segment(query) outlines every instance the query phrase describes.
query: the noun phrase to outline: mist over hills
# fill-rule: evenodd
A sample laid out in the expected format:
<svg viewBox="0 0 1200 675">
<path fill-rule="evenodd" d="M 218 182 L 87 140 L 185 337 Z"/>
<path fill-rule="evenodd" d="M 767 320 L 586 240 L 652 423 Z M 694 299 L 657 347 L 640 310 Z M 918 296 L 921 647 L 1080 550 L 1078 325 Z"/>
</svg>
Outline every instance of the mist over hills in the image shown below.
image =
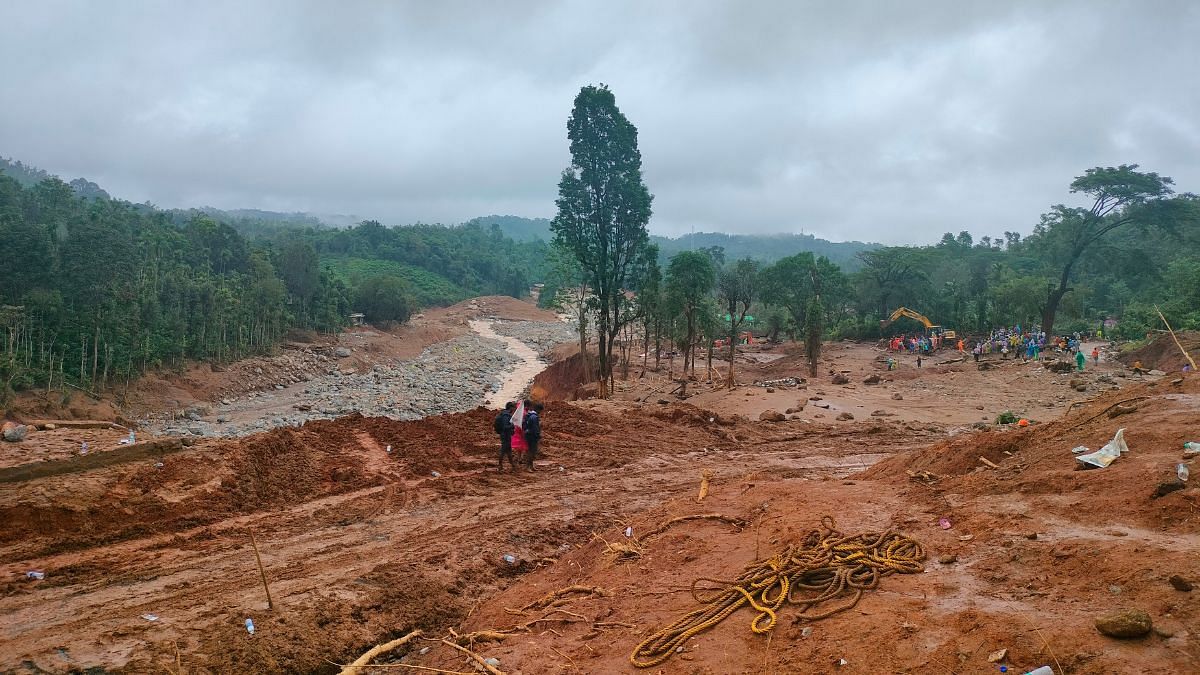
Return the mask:
<svg viewBox="0 0 1200 675">
<path fill-rule="evenodd" d="M 664 260 L 681 251 L 721 247 L 728 261 L 749 257 L 768 263 L 801 252 L 810 252 L 818 256 L 825 256 L 849 272 L 861 267 L 856 256 L 859 252 L 879 248 L 879 244 L 854 241 L 833 242 L 805 234 L 729 234 L 718 232 L 696 232 L 674 238 L 651 234 L 651 242 L 659 246 L 661 256 Z M 164 210 L 179 222 L 199 213 L 229 224 L 247 237 L 269 236 L 293 228 L 332 229 L 352 227 L 369 218 L 342 214 L 316 214 L 304 212 L 281 212 L 258 209 L 224 209 L 208 206 Z M 518 243 L 541 242 L 549 243 L 553 238 L 549 218 L 529 218 L 513 215 L 489 215 L 470 219 L 460 225 L 477 226 L 487 231 L 496 224 L 503 234 Z M 0 170 L 26 187 L 30 187 L 55 175 L 20 161 L 0 157 Z M 89 199 L 112 199 L 110 195 L 97 184 L 84 178 L 76 178 L 68 183 L 77 195 Z"/>
</svg>

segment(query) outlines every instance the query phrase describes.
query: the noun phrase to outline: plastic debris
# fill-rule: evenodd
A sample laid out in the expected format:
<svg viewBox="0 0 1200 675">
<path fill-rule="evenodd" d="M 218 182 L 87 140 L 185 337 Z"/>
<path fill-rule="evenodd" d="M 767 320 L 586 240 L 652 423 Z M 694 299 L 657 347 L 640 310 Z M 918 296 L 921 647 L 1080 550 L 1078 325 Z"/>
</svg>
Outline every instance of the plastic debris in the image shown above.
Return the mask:
<svg viewBox="0 0 1200 675">
<path fill-rule="evenodd" d="M 1025 674 L 1026 675 L 1055 675 L 1054 671 L 1049 665 L 1045 665 L 1036 669 Z"/>
<path fill-rule="evenodd" d="M 494 667 L 498 667 L 500 664 L 500 660 L 494 657 L 489 658 L 485 659 L 485 663 L 490 666 Z"/>
<path fill-rule="evenodd" d="M 156 462 L 154 465 L 155 468 L 162 468 L 164 467 L 164 463 L 162 462 Z"/>
<path fill-rule="evenodd" d="M 27 579 L 36 580 L 41 580 L 45 578 L 45 573 L 40 571 L 29 571 L 25 573 Z"/>
<path fill-rule="evenodd" d="M 624 531 L 624 536 L 628 538 L 632 537 L 633 530 L 631 526 L 628 526 Z"/>
<path fill-rule="evenodd" d="M 1070 451 L 1074 454 L 1081 454 L 1085 453 L 1090 452 L 1090 448 L 1081 445 L 1074 448 Z"/>
<path fill-rule="evenodd" d="M 516 556 L 512 554 L 506 554 L 501 557 L 508 564 L 513 566 L 516 562 Z"/>
<path fill-rule="evenodd" d="M 392 451 L 392 447 L 390 444 L 386 446 L 386 453 L 391 453 Z"/>
<path fill-rule="evenodd" d="M 842 667 L 848 665 L 848 661 L 847 660 L 843 658 L 839 658 L 834 664 L 838 667 Z"/>
<path fill-rule="evenodd" d="M 1177 464 L 1176 470 L 1177 476 L 1180 481 L 1187 481 L 1189 477 L 1189 469 L 1187 464 L 1181 462 Z"/>
<path fill-rule="evenodd" d="M 809 637 L 812 633 L 812 628 L 805 626 L 801 632 L 801 636 L 805 638 Z"/>
<path fill-rule="evenodd" d="M 946 517 L 942 517 L 938 519 L 938 524 L 942 529 L 947 530 L 952 528 L 952 524 L 950 520 Z"/>
<path fill-rule="evenodd" d="M 159 620 L 158 616 L 154 614 L 146 613 L 148 614 L 144 614 L 139 617 L 147 621 L 152 622 Z"/>
<path fill-rule="evenodd" d="M 250 635 L 254 635 L 255 631 L 255 627 L 253 622 L 251 618 L 246 618 L 245 622 L 245 626 L 247 631 Z"/>
<path fill-rule="evenodd" d="M 88 454 L 88 444 L 86 441 L 81 443 L 80 455 L 84 455 Z"/>
<path fill-rule="evenodd" d="M 988 663 L 994 663 L 1002 661 L 1006 658 L 1007 654 L 1007 648 L 1003 648 L 991 653 L 988 657 Z"/>
<path fill-rule="evenodd" d="M 1117 431 L 1112 440 L 1098 451 L 1091 453 L 1077 456 L 1076 459 L 1088 468 L 1106 468 L 1122 454 L 1130 451 L 1123 437 L 1124 428 Z"/>
</svg>

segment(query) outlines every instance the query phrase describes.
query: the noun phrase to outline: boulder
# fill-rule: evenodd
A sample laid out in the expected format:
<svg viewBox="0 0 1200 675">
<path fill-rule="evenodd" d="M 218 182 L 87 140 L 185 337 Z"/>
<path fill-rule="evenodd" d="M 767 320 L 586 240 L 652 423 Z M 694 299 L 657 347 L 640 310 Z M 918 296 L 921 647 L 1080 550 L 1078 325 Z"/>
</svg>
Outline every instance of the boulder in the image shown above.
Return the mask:
<svg viewBox="0 0 1200 675">
<path fill-rule="evenodd" d="M 1189 581 L 1180 575 L 1174 574 L 1169 577 L 1168 580 L 1172 587 L 1181 592 L 1190 592 L 1193 588 L 1193 584 Z"/>
<path fill-rule="evenodd" d="M 1151 631 L 1152 623 L 1150 616 L 1142 610 L 1130 609 L 1125 609 L 1108 614 L 1095 620 L 1095 627 L 1103 634 L 1114 638 L 1125 639 L 1143 637 Z"/>
<path fill-rule="evenodd" d="M 1185 482 L 1176 477 L 1159 483 L 1151 498 L 1159 498 L 1176 491 L 1185 489 L 1187 486 Z"/>
<path fill-rule="evenodd" d="M 11 442 L 20 442 L 24 440 L 28 432 L 28 426 L 6 422 L 0 432 L 4 441 Z"/>
<path fill-rule="evenodd" d="M 338 347 L 335 351 L 335 356 L 338 358 L 345 358 L 350 357 L 352 353 L 350 349 L 343 347 Z"/>
<path fill-rule="evenodd" d="M 903 396 L 902 394 L 898 392 L 894 392 L 891 396 L 892 401 L 893 400 L 903 400 Z"/>
<path fill-rule="evenodd" d="M 878 374 L 871 374 L 863 380 L 863 383 L 869 385 L 875 385 L 880 383 L 881 379 Z"/>
<path fill-rule="evenodd" d="M 759 421 L 772 422 L 776 422 L 783 421 L 787 418 L 784 415 L 773 409 L 767 409 L 762 412 L 759 417 Z"/>
<path fill-rule="evenodd" d="M 832 384 L 839 385 L 844 385 L 849 383 L 849 378 L 844 374 L 839 372 L 834 374 L 832 380 Z"/>
<path fill-rule="evenodd" d="M 850 421 L 854 420 L 854 416 L 849 412 L 843 412 L 837 415 L 836 419 L 840 421 Z"/>
</svg>

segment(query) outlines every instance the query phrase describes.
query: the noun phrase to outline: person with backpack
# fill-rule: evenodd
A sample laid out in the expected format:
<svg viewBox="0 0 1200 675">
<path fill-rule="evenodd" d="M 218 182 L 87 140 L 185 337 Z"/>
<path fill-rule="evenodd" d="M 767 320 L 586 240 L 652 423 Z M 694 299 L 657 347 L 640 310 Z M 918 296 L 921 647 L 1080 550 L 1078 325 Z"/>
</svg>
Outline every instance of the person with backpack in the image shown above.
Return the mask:
<svg viewBox="0 0 1200 675">
<path fill-rule="evenodd" d="M 525 406 L 527 411 L 524 422 L 524 436 L 528 446 L 528 450 L 526 454 L 526 466 L 529 471 L 534 471 L 534 462 L 537 456 L 542 431 L 541 427 L 540 414 L 544 408 L 543 404 L 526 401 Z"/>
<path fill-rule="evenodd" d="M 514 473 L 516 470 L 516 465 L 513 455 L 512 440 L 515 429 L 512 420 L 512 415 L 516 407 L 515 403 L 510 401 L 505 404 L 505 408 L 494 419 L 494 431 L 500 436 L 499 471 L 503 472 L 503 462 L 507 456 Z"/>
</svg>

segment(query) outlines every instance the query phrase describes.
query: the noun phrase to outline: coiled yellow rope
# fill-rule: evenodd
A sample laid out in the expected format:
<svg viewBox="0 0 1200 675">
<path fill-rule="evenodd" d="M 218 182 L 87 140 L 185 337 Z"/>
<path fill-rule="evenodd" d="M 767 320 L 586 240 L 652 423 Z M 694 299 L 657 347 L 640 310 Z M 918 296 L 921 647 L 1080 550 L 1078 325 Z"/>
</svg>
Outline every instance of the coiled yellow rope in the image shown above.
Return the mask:
<svg viewBox="0 0 1200 675">
<path fill-rule="evenodd" d="M 715 626 L 747 603 L 758 613 L 750 624 L 751 632 L 765 634 L 776 626 L 778 612 L 785 603 L 799 605 L 801 613 L 796 620 L 816 621 L 853 607 L 861 598 L 863 591 L 875 588 L 880 578 L 893 573 L 915 573 L 923 571 L 926 556 L 922 545 L 911 538 L 892 531 L 846 536 L 837 531 L 833 518 L 824 516 L 819 528 L 808 533 L 799 544 L 790 545 L 780 554 L 750 564 L 734 581 L 699 578 L 692 585 L 692 596 L 705 606 L 689 613 L 651 636 L 636 647 L 630 658 L 632 665 L 641 668 L 652 667 L 665 661 L 690 638 Z M 846 596 L 851 597 L 847 602 L 832 608 L 816 609 L 819 605 Z M 717 584 L 721 588 L 697 590 L 701 581 Z"/>
</svg>

